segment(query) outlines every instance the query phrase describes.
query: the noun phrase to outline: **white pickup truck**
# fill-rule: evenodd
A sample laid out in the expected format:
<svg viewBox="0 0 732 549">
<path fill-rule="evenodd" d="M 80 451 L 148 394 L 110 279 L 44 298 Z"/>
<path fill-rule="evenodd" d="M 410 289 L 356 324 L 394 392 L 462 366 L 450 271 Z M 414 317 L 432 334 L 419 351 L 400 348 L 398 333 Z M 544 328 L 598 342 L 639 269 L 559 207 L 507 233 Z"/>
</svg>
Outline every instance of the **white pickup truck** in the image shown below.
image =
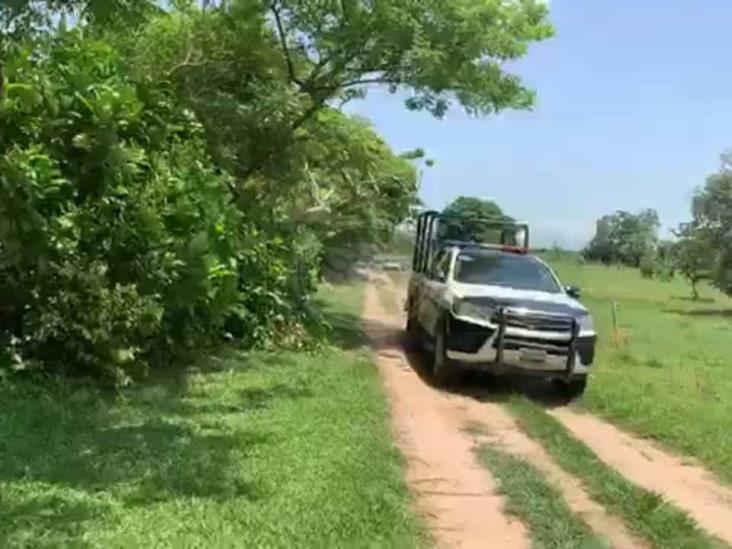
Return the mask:
<svg viewBox="0 0 732 549">
<path fill-rule="evenodd" d="M 552 270 L 540 259 L 528 253 L 528 246 L 479 244 L 470 242 L 440 242 L 429 235 L 423 236 L 422 249 L 426 241 L 430 250 L 417 251 L 406 302 L 409 338 L 430 351 L 433 376 L 438 383 L 447 384 L 455 380 L 463 368 L 475 368 L 487 370 L 497 374 L 510 373 L 544 377 L 555 381 L 569 398 L 577 397 L 584 391 L 594 358 L 596 338 L 592 319 L 586 308 L 578 301 L 579 290 L 562 285 Z"/>
</svg>

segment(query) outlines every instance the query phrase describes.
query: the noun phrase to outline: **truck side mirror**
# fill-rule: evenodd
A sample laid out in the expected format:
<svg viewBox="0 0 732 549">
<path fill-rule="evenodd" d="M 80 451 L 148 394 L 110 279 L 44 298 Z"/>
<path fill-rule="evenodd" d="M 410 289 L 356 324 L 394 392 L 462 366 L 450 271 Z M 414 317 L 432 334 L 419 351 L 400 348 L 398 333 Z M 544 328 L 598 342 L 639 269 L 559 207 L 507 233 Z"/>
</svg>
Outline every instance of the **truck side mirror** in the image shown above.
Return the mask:
<svg viewBox="0 0 732 549">
<path fill-rule="evenodd" d="M 575 299 L 580 299 L 581 297 L 581 290 L 578 286 L 566 286 L 565 289 L 566 293 L 571 297 Z"/>
</svg>

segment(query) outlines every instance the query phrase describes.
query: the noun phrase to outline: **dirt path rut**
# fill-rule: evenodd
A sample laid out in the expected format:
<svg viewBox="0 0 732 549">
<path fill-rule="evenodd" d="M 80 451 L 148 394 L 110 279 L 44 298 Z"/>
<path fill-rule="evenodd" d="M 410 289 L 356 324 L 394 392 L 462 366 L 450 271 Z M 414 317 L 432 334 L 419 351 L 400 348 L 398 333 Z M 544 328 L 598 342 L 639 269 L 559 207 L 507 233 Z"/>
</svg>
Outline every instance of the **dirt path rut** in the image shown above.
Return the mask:
<svg viewBox="0 0 732 549">
<path fill-rule="evenodd" d="M 364 316 L 368 335 L 377 352 L 377 361 L 390 401 L 396 441 L 405 457 L 407 466 L 407 481 L 413 491 L 418 509 L 425 518 L 438 547 L 493 548 L 524 548 L 530 546 L 525 529 L 521 523 L 504 515 L 502 511 L 502 499 L 496 494 L 494 481 L 486 470 L 476 463 L 473 452 L 474 440 L 464 431 L 454 415 L 449 413 L 451 405 L 445 397 L 423 383 L 409 366 L 399 343 L 398 317 L 390 317 L 384 312 L 374 286 L 369 286 L 367 290 Z"/>
<path fill-rule="evenodd" d="M 626 434 L 614 426 L 594 416 L 576 413 L 566 408 L 553 410 L 552 414 L 558 419 L 578 438 L 588 445 L 600 459 L 643 488 L 658 493 L 694 518 L 700 526 L 732 546 L 732 489 L 722 486 L 703 468 L 690 464 L 661 450 L 651 443 Z"/>
<path fill-rule="evenodd" d="M 584 492 L 579 481 L 558 467 L 539 444 L 530 439 L 523 433 L 509 414 L 498 404 L 482 402 L 470 396 L 445 393 L 432 388 L 424 382 L 410 366 L 400 343 L 402 319 L 400 315 L 385 312 L 374 285 L 370 285 L 367 291 L 364 316 L 368 335 L 377 353 L 377 362 L 390 400 L 396 441 L 405 457 L 407 465 L 407 480 L 415 496 L 417 508 L 425 517 L 438 547 L 530 547 L 527 530 L 521 522 L 504 514 L 502 498 L 496 493 L 495 483 L 488 470 L 477 462 L 475 452 L 478 446 L 487 442 L 524 458 L 545 474 L 562 492 L 571 509 L 583 517 L 589 526 L 615 548 L 644 548 L 644 543 L 629 533 L 621 522 L 608 514 Z M 465 428 L 479 425 L 480 434 L 469 434 Z M 379 279 L 378 284 L 393 285 L 389 279 Z"/>
</svg>

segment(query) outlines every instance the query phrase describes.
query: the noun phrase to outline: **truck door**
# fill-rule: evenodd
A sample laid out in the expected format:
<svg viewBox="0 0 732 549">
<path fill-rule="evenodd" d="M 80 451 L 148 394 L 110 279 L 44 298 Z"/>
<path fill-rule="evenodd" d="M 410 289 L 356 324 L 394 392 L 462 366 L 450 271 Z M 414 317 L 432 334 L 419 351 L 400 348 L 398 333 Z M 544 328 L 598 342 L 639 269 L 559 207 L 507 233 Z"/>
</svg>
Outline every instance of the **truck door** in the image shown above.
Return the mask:
<svg viewBox="0 0 732 549">
<path fill-rule="evenodd" d="M 419 307 L 419 321 L 425 331 L 431 336 L 435 335 L 436 327 L 442 312 L 441 310 L 444 299 L 444 294 L 446 290 L 446 284 L 451 255 L 449 250 L 441 250 L 435 257 L 433 262 L 425 276 L 423 283 L 423 290 L 421 293 Z"/>
</svg>

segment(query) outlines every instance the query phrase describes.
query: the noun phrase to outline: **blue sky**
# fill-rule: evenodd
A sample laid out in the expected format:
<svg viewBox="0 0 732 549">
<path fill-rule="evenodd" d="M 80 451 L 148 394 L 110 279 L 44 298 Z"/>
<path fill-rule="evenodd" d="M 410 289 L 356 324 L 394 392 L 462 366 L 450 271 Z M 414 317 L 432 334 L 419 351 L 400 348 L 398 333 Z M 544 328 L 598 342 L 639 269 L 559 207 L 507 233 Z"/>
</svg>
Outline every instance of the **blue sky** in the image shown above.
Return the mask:
<svg viewBox="0 0 732 549">
<path fill-rule="evenodd" d="M 372 89 L 366 100 L 350 105 L 348 110 L 370 118 L 378 130 L 397 151 L 421 147 L 438 163 L 424 173 L 421 195 L 428 207 L 441 208 L 460 194 L 495 199 L 507 213 L 531 222 L 535 245 L 559 244 L 578 249 L 592 237 L 596 218 L 617 209 L 636 210 L 655 206 L 667 230 L 689 217 L 689 202 L 695 187 L 717 168 L 719 155 L 732 146 L 732 0 L 551 0 L 551 17 L 557 32 L 554 38 L 533 46 L 527 56 L 513 68 L 539 95 L 534 111 L 505 113 L 491 118 L 473 119 L 455 110 L 443 121 L 404 109 L 402 98 Z"/>
</svg>

